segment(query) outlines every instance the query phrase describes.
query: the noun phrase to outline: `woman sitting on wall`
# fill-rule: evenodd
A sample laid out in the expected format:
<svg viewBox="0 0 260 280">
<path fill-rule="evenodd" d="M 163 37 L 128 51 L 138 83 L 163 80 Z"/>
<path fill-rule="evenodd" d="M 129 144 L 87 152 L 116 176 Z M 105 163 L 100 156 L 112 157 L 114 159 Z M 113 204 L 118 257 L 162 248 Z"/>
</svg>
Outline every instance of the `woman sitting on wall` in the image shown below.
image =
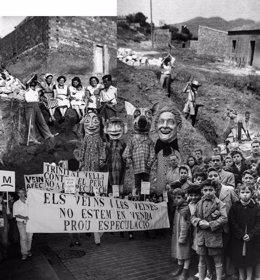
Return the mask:
<svg viewBox="0 0 260 280">
<path fill-rule="evenodd" d="M 66 79 L 66 77 L 64 76 L 59 76 L 57 79 L 58 84 L 54 85 L 53 90 L 54 88 L 54 97 L 57 99 L 58 107 L 60 111 L 62 117 L 61 121 L 64 121 L 65 119 L 65 114 L 67 110 L 70 106 L 69 95 L 69 90 L 67 85 L 65 85 Z"/>
<path fill-rule="evenodd" d="M 90 84 L 87 88 L 87 93 L 88 103 L 87 108 L 88 106 L 88 110 L 94 110 L 99 108 L 100 106 L 100 91 L 102 87 L 103 86 L 99 83 L 99 79 L 97 77 L 93 76 L 89 78 L 89 84 Z"/>
<path fill-rule="evenodd" d="M 41 81 L 42 92 L 43 90 L 43 95 L 41 99 L 46 108 L 49 112 L 50 116 L 49 121 L 51 123 L 55 121 L 54 115 L 55 111 L 58 106 L 58 102 L 56 98 L 54 98 L 54 84 L 52 80 L 53 80 L 53 75 L 49 73 L 46 73 L 44 77 L 44 81 L 42 83 Z"/>
<path fill-rule="evenodd" d="M 84 100 L 85 94 L 85 90 L 83 86 L 79 77 L 74 77 L 72 80 L 71 86 L 69 86 L 69 91 L 71 102 L 71 107 L 76 110 L 79 119 L 80 119 L 84 116 L 85 112 L 86 104 Z"/>
</svg>

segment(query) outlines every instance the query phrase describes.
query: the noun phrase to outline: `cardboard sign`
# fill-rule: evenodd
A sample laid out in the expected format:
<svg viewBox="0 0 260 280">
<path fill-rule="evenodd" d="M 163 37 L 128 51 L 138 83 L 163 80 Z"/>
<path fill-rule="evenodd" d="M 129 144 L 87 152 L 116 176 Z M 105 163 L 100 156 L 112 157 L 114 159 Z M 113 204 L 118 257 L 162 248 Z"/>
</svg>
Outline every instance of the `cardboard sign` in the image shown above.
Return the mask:
<svg viewBox="0 0 260 280">
<path fill-rule="evenodd" d="M 13 171 L 0 171 L 0 192 L 15 192 L 15 172 Z"/>
<path fill-rule="evenodd" d="M 82 232 L 105 232 L 128 231 L 140 231 L 164 228 L 169 228 L 168 210 L 166 202 L 158 204 L 149 202 L 129 201 L 117 198 L 109 197 L 77 196 L 61 193 L 57 193 L 35 189 L 29 189 L 28 194 L 28 215 L 29 219 L 26 227 L 27 232 L 42 233 L 52 233 L 57 232 L 71 233 Z"/>
<path fill-rule="evenodd" d="M 76 192 L 76 177 L 65 177 L 64 180 L 64 192 L 70 194 L 68 193 L 73 194 Z"/>
<path fill-rule="evenodd" d="M 141 184 L 141 194 L 148 195 L 150 194 L 150 182 L 148 182 L 142 181 Z"/>
<path fill-rule="evenodd" d="M 119 191 L 119 185 L 112 185 L 113 195 L 113 197 L 119 197 L 120 196 Z"/>
<path fill-rule="evenodd" d="M 54 166 L 48 163 L 44 163 L 43 168 L 43 174 L 47 188 L 53 191 L 61 192 L 64 188 L 65 179 L 63 178 L 70 177 L 76 177 L 76 191 L 83 193 L 93 193 L 97 191 L 93 189 L 98 189 L 98 193 L 107 193 L 108 181 L 108 172 L 101 172 L 83 171 L 77 172 L 79 171 L 71 171 L 59 166 Z"/>
<path fill-rule="evenodd" d="M 46 189 L 45 182 L 43 174 L 34 174 L 30 175 L 24 175 L 24 179 L 25 185 L 26 190 L 33 188 L 45 190 Z"/>
</svg>

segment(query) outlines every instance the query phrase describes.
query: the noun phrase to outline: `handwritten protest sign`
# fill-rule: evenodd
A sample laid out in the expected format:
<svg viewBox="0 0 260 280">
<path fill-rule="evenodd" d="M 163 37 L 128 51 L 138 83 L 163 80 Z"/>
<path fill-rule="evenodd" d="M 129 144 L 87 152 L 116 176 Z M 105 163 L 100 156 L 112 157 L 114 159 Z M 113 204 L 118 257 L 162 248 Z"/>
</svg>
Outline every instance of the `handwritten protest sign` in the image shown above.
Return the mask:
<svg viewBox="0 0 260 280">
<path fill-rule="evenodd" d="M 15 172 L 13 171 L 2 171 L 1 169 L 0 174 L 0 192 L 15 192 Z"/>
<path fill-rule="evenodd" d="M 112 185 L 113 195 L 113 197 L 119 197 L 119 185 Z"/>
<path fill-rule="evenodd" d="M 167 204 L 163 202 L 159 204 L 155 204 L 150 202 L 137 202 L 109 197 L 75 196 L 70 194 L 58 193 L 33 189 L 29 189 L 28 194 L 28 204 L 29 218 L 27 226 L 27 231 L 36 233 L 81 232 L 104 232 L 148 230 L 169 227 Z"/>
<path fill-rule="evenodd" d="M 150 194 L 150 182 L 148 182 L 142 181 L 141 184 L 141 194 L 148 195 Z"/>
<path fill-rule="evenodd" d="M 46 190 L 45 182 L 43 174 L 34 174 L 32 175 L 24 175 L 25 188 L 28 189 L 33 188 L 37 189 Z"/>
<path fill-rule="evenodd" d="M 76 177 L 65 177 L 64 180 L 64 192 L 67 193 L 75 194 L 76 190 Z"/>
<path fill-rule="evenodd" d="M 75 171 L 71 171 L 63 168 L 59 166 L 54 166 L 48 163 L 44 163 L 43 169 L 43 173 L 46 184 L 47 187 L 55 191 L 60 191 L 64 190 L 65 179 L 63 178 L 68 177 L 76 177 L 76 190 L 79 192 L 89 193 L 93 193 L 95 188 L 100 193 L 107 193 L 108 181 L 108 172 L 103 172 L 81 171 L 79 172 Z"/>
</svg>

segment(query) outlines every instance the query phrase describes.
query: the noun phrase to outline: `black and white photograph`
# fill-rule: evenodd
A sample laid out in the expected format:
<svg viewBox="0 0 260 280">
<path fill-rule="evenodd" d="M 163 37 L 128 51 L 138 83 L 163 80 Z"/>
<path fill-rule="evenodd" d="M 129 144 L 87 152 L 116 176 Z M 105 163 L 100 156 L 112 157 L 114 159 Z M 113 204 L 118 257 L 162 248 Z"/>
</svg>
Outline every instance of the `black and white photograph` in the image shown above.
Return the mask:
<svg viewBox="0 0 260 280">
<path fill-rule="evenodd" d="M 87 1 L 83 4 L 78 1 L 50 8 L 48 0 L 41 8 L 25 5 L 19 13 L 9 7 L 0 13 L 0 280 L 141 280 L 260 280 L 260 15 L 260 2 L 256 0 L 127 0 Z"/>
</svg>

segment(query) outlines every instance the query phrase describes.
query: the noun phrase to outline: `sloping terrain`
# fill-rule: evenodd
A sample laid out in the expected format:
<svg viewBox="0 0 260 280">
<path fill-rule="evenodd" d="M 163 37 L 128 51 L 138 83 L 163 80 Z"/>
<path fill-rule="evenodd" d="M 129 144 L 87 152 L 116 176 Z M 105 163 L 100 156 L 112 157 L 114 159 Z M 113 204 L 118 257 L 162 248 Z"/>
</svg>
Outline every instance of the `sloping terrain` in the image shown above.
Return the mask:
<svg viewBox="0 0 260 280">
<path fill-rule="evenodd" d="M 207 18 L 201 17 L 197 17 L 187 21 L 179 23 L 173 24 L 171 25 L 178 27 L 180 30 L 181 26 L 186 25 L 193 35 L 193 37 L 197 37 L 198 35 L 198 29 L 199 25 L 206 26 L 216 29 L 227 31 L 247 25 L 248 26 L 254 26 L 256 23 L 252 20 L 239 19 L 228 21 L 220 17 L 213 17 Z"/>
</svg>

